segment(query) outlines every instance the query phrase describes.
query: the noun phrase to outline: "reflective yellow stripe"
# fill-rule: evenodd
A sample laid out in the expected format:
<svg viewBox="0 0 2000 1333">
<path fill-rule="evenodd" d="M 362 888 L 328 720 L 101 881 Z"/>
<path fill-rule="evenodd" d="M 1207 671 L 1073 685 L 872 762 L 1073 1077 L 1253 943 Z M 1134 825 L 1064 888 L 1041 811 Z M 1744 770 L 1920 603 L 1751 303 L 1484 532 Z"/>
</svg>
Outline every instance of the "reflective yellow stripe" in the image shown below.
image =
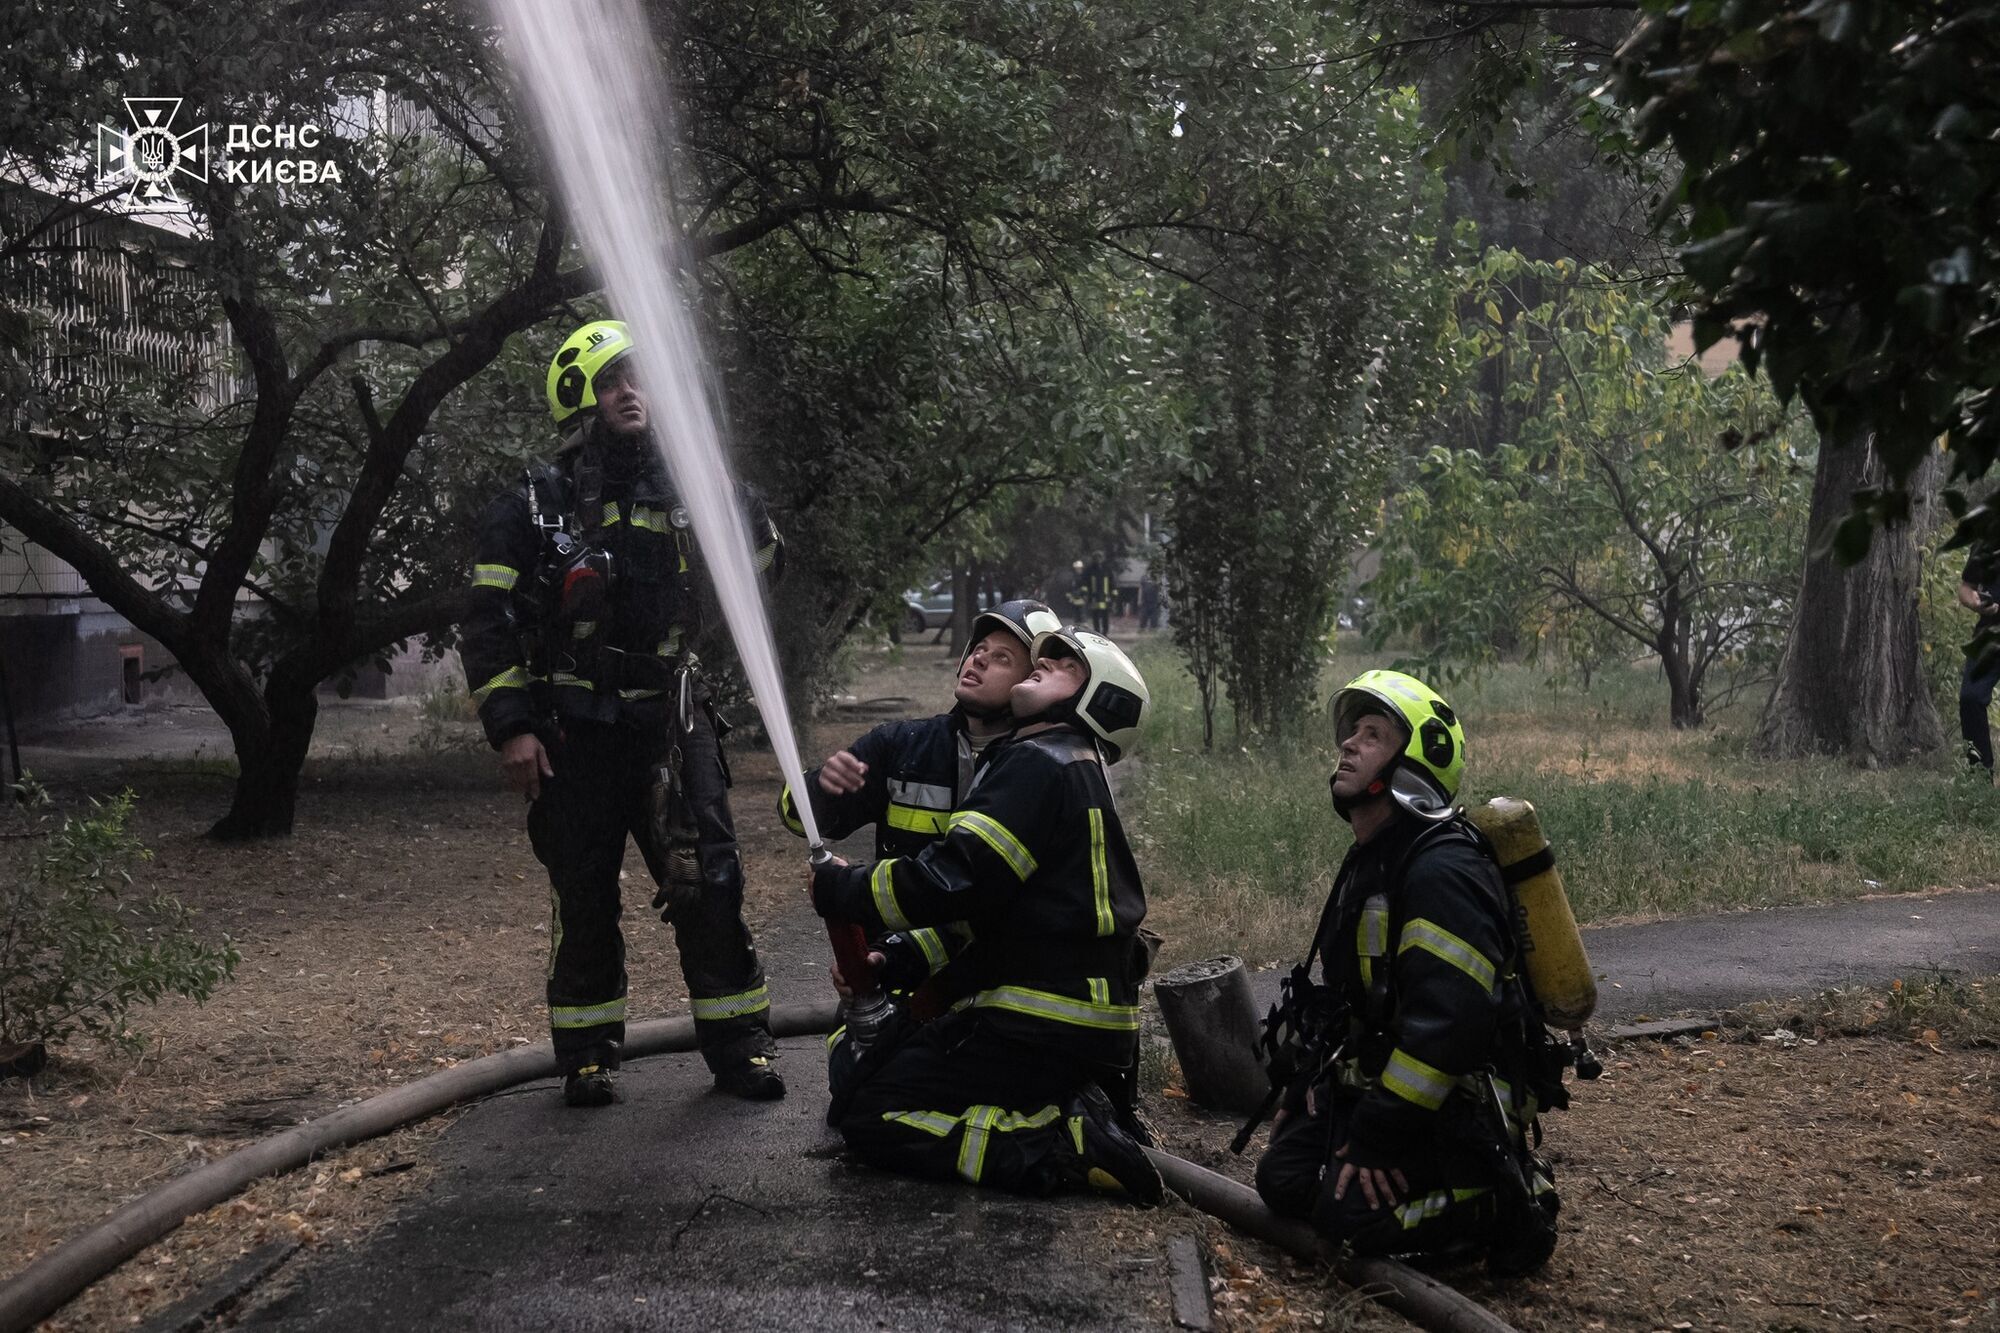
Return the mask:
<svg viewBox="0 0 2000 1333">
<path fill-rule="evenodd" d="M 767 987 L 761 984 L 750 990 L 720 997 L 695 997 L 690 1001 L 693 1018 L 699 1021 L 715 1021 L 745 1016 L 768 1009 L 770 1001 Z"/>
<path fill-rule="evenodd" d="M 1381 1084 L 1387 1090 L 1424 1109 L 1435 1110 L 1442 1106 L 1455 1084 L 1455 1080 L 1434 1067 L 1414 1058 L 1399 1048 L 1392 1051 L 1381 1077 Z"/>
<path fill-rule="evenodd" d="M 1088 813 L 1091 841 L 1091 867 L 1098 936 L 1108 936 L 1114 933 L 1115 924 L 1110 900 L 1106 862 L 1102 810 L 1092 807 Z"/>
<path fill-rule="evenodd" d="M 512 590 L 518 581 L 521 572 L 509 566 L 494 564 L 479 564 L 474 567 L 472 583 L 473 588 L 487 587 L 505 591 Z"/>
<path fill-rule="evenodd" d="M 626 998 L 619 999 L 595 1005 L 583 1006 L 552 1006 L 550 1010 L 552 1028 L 560 1030 L 577 1029 L 625 1021 L 627 1006 Z"/>
<path fill-rule="evenodd" d="M 526 688 L 532 678 L 524 666 L 511 666 L 496 675 L 484 685 L 473 691 L 472 697 L 476 703 L 482 703 L 496 690 L 515 688 Z"/>
<path fill-rule="evenodd" d="M 1418 947 L 1466 973 L 1484 992 L 1491 992 L 1495 983 L 1496 971 L 1495 965 L 1466 940 L 1425 919 L 1413 919 L 1404 926 L 1400 939 L 1398 954 Z"/>
<path fill-rule="evenodd" d="M 825 1048 L 830 1053 L 838 1042 L 844 1038 L 847 1032 L 847 1027 L 843 1024 L 828 1034 L 825 1040 Z"/>
<path fill-rule="evenodd" d="M 557 671 L 553 678 L 555 686 L 566 686 L 594 691 L 594 682 L 578 677 L 572 673 Z"/>
<path fill-rule="evenodd" d="M 948 963 L 949 957 L 938 932 L 928 927 L 910 931 L 908 937 L 925 957 L 928 975 L 935 975 Z"/>
<path fill-rule="evenodd" d="M 1101 977 L 1093 977 L 1087 979 L 1091 999 L 1093 1003 L 1109 1005 L 1110 999 L 1108 979 Z"/>
<path fill-rule="evenodd" d="M 769 571 L 774 561 L 777 549 L 777 543 L 771 543 L 759 549 L 756 555 L 756 570 L 761 574 Z"/>
<path fill-rule="evenodd" d="M 780 813 L 782 821 L 787 829 L 797 836 L 805 836 L 805 830 L 797 815 L 797 807 L 788 784 L 781 793 Z"/>
<path fill-rule="evenodd" d="M 603 515 L 602 522 L 605 527 L 621 522 L 621 512 L 618 502 L 606 502 L 603 507 Z"/>
<path fill-rule="evenodd" d="M 978 1183 L 982 1175 L 989 1131 L 1000 1115 L 999 1108 L 982 1105 L 968 1108 L 964 1118 L 964 1131 L 957 1162 L 959 1176 L 972 1183 Z"/>
<path fill-rule="evenodd" d="M 1136 1005 L 1101 1004 L 1043 991 L 1020 987 L 1004 986 L 977 993 L 962 1003 L 981 1008 L 994 1008 L 1094 1029 L 1135 1033 L 1139 1027 L 1139 1011 Z"/>
<path fill-rule="evenodd" d="M 664 532 L 669 530 L 666 513 L 635 504 L 629 521 L 633 527 L 647 531 Z"/>
<path fill-rule="evenodd" d="M 1023 882 L 1037 869 L 1037 862 L 1021 842 L 1002 824 L 981 812 L 971 811 L 960 811 L 951 816 L 947 824 L 947 831 L 964 827 L 977 836 L 1006 861 Z"/>
<path fill-rule="evenodd" d="M 1405 1230 L 1413 1229 L 1422 1223 L 1441 1214 L 1453 1204 L 1461 1203 L 1488 1193 L 1485 1187 L 1463 1189 L 1436 1190 L 1395 1208 L 1395 1214 Z"/>
<path fill-rule="evenodd" d="M 1357 926 L 1356 947 L 1364 989 L 1373 985 L 1374 958 L 1386 956 L 1388 944 L 1388 911 L 1386 895 L 1376 894 L 1366 899 Z"/>
<path fill-rule="evenodd" d="M 664 689 L 652 688 L 642 688 L 638 689 L 621 689 L 619 693 L 621 698 L 627 700 L 636 700 L 657 697 L 665 693 Z"/>
<path fill-rule="evenodd" d="M 1376 895 L 1365 900 L 1357 931 L 1357 949 L 1361 954 L 1379 956 L 1386 955 L 1388 946 L 1388 910 L 1386 896 Z"/>
<path fill-rule="evenodd" d="M 903 914 L 895 895 L 892 868 L 895 862 L 895 857 L 877 863 L 870 875 L 870 883 L 874 907 L 888 930 L 907 930 L 911 924 Z"/>
<path fill-rule="evenodd" d="M 946 830 L 949 812 L 945 810 L 931 810 L 890 802 L 887 808 L 886 822 L 890 828 L 929 835 L 942 835 Z"/>
<path fill-rule="evenodd" d="M 887 1122 L 904 1124 L 939 1137 L 946 1137 L 959 1125 L 959 1117 L 936 1112 L 915 1111 L 883 1112 L 882 1119 Z"/>
</svg>

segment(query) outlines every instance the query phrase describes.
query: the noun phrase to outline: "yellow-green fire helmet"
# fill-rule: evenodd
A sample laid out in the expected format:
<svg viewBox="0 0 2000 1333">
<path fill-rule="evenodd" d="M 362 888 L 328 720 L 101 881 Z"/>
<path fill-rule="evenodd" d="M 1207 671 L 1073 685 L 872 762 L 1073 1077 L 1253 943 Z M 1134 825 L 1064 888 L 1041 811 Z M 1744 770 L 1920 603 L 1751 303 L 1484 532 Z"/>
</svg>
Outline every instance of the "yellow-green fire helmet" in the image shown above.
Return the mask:
<svg viewBox="0 0 2000 1333">
<path fill-rule="evenodd" d="M 1463 774 L 1465 742 L 1462 726 L 1448 702 L 1427 684 L 1402 672 L 1374 669 L 1355 678 L 1335 694 L 1331 703 L 1336 745 L 1345 741 L 1365 713 L 1383 713 L 1401 723 L 1406 735 L 1406 747 L 1385 775 L 1390 797 L 1405 811 L 1432 821 L 1451 817 Z"/>
<path fill-rule="evenodd" d="M 563 344 L 550 364 L 546 384 L 546 394 L 556 428 L 565 431 L 575 424 L 580 413 L 593 410 L 597 407 L 596 383 L 599 373 L 631 351 L 632 343 L 627 326 L 620 321 L 602 320 L 589 323 L 576 330 Z"/>
</svg>

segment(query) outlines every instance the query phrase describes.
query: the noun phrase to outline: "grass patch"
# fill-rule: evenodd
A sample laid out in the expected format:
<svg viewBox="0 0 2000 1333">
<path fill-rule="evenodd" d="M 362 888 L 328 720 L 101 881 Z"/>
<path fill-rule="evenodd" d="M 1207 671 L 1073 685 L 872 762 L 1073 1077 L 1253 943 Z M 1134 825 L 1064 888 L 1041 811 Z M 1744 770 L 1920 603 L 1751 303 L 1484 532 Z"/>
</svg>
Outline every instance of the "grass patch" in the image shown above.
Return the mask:
<svg viewBox="0 0 2000 1333">
<path fill-rule="evenodd" d="M 1587 693 L 1515 665 L 1445 690 L 1466 720 L 1469 760 L 1465 800 L 1507 794 L 1534 801 L 1556 849 L 1579 921 L 1661 917 L 1990 883 L 2000 879 L 2000 795 L 1946 757 L 1889 772 L 1867 772 L 1836 761 L 1766 762 L 1749 752 L 1757 699 L 1741 701 L 1703 729 L 1675 733 L 1666 723 L 1666 691 L 1655 670 L 1639 666 L 1602 672 Z M 1156 927 L 1169 937 L 1168 964 L 1230 951 L 1256 963 L 1291 959 L 1301 952 L 1350 838 L 1331 806 L 1326 783 L 1336 759 L 1323 716 L 1304 740 L 1277 744 L 1232 735 L 1225 716 L 1213 752 L 1203 752 L 1197 692 L 1170 646 L 1153 642 L 1137 654 L 1154 696 L 1128 820 L 1146 877 Z M 1389 658 L 1343 651 L 1328 661 L 1322 699 L 1341 681 Z"/>
<path fill-rule="evenodd" d="M 1822 1038 L 1842 1036 L 1876 1036 L 1913 1040 L 1932 1048 L 1941 1045 L 1980 1049 L 2000 1048 L 2000 977 L 1964 977 L 1947 969 L 1896 980 L 1884 987 L 1854 986 L 1828 989 L 1809 999 L 1751 1005 L 1733 1017 L 1752 1032 L 1781 1028 Z"/>
</svg>

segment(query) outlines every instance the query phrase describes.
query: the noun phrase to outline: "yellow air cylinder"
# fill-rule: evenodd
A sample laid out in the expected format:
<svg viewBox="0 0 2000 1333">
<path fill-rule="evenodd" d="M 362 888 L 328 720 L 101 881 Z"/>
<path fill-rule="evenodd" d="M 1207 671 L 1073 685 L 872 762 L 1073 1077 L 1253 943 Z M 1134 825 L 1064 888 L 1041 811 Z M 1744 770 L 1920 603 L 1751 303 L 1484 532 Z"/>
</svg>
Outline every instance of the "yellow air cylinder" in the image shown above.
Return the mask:
<svg viewBox="0 0 2000 1333">
<path fill-rule="evenodd" d="M 1554 859 L 1534 808 L 1528 801 L 1499 796 L 1468 811 L 1471 820 L 1493 845 L 1504 877 L 1511 882 L 1525 915 L 1528 932 L 1525 959 L 1527 974 L 1551 1024 L 1569 1032 L 1579 1032 L 1597 1004 L 1596 983 Z"/>
</svg>

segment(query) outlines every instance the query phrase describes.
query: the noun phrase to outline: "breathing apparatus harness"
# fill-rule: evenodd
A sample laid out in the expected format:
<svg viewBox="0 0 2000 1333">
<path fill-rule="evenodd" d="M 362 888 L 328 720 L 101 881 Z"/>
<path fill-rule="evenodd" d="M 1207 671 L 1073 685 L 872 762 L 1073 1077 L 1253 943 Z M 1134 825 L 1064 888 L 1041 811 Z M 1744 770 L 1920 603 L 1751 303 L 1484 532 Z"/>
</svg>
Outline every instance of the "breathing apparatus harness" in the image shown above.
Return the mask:
<svg viewBox="0 0 2000 1333">
<path fill-rule="evenodd" d="M 551 680 L 555 671 L 603 677 L 605 688 L 638 687 L 668 690 L 672 698 L 668 746 L 649 783 L 646 805 L 653 841 L 660 857 L 652 906 L 666 922 L 698 901 L 703 889 L 698 847 L 698 828 L 685 784 L 683 743 L 692 729 L 694 709 L 707 703 L 697 698 L 699 658 L 688 648 L 671 658 L 629 652 L 602 641 L 600 632 L 623 574 L 618 558 L 603 545 L 603 467 L 593 442 L 586 442 L 573 467 L 573 487 L 566 487 L 558 466 L 545 464 L 530 469 L 525 476 L 529 520 L 538 538 L 538 557 L 531 602 L 536 620 L 528 636 L 531 676 Z M 688 523 L 684 508 L 675 506 L 670 519 L 678 537 Z M 562 503 L 566 490 L 576 497 L 575 513 L 564 514 Z M 710 710 L 718 738 L 727 728 Z"/>
<path fill-rule="evenodd" d="M 1489 1264 L 1497 1272 L 1524 1272 L 1540 1266 L 1555 1246 L 1553 1214 L 1537 1197 L 1533 1174 L 1548 1167 L 1531 1153 L 1541 1143 L 1540 1108 L 1566 1109 L 1570 1100 L 1562 1079 L 1571 1049 L 1553 1038 L 1526 972 L 1514 964 L 1499 979 L 1516 997 L 1502 1012 L 1498 1043 L 1511 1050 L 1528 1095 L 1526 1132 L 1518 1132 L 1492 1064 L 1481 1070 L 1453 1096 L 1461 1111 L 1438 1122 L 1482 1164 L 1501 1207 L 1501 1222 Z M 1239 1154 L 1289 1090 L 1345 1079 L 1342 1067 L 1352 1060 L 1364 1070 L 1381 1068 L 1392 1044 L 1386 1027 L 1393 1010 L 1392 967 L 1375 968 L 1358 1016 L 1333 985 L 1314 982 L 1311 974 L 1329 930 L 1341 917 L 1346 885 L 1337 885 L 1322 911 L 1305 961 L 1293 967 L 1281 984 L 1280 1001 L 1269 1010 L 1258 1045 L 1272 1083 L 1264 1101 L 1231 1142 L 1231 1151 Z M 1498 866 L 1491 843 L 1460 811 L 1419 830 L 1378 889 L 1392 905 L 1385 940 L 1398 940 L 1402 923 L 1395 913 L 1409 869 L 1424 851 L 1455 841 L 1471 845 Z M 1508 924 L 1517 960 L 1529 943 L 1526 921 L 1509 880 L 1506 884 Z M 1370 787 L 1385 788 L 1387 768 Z"/>
</svg>

